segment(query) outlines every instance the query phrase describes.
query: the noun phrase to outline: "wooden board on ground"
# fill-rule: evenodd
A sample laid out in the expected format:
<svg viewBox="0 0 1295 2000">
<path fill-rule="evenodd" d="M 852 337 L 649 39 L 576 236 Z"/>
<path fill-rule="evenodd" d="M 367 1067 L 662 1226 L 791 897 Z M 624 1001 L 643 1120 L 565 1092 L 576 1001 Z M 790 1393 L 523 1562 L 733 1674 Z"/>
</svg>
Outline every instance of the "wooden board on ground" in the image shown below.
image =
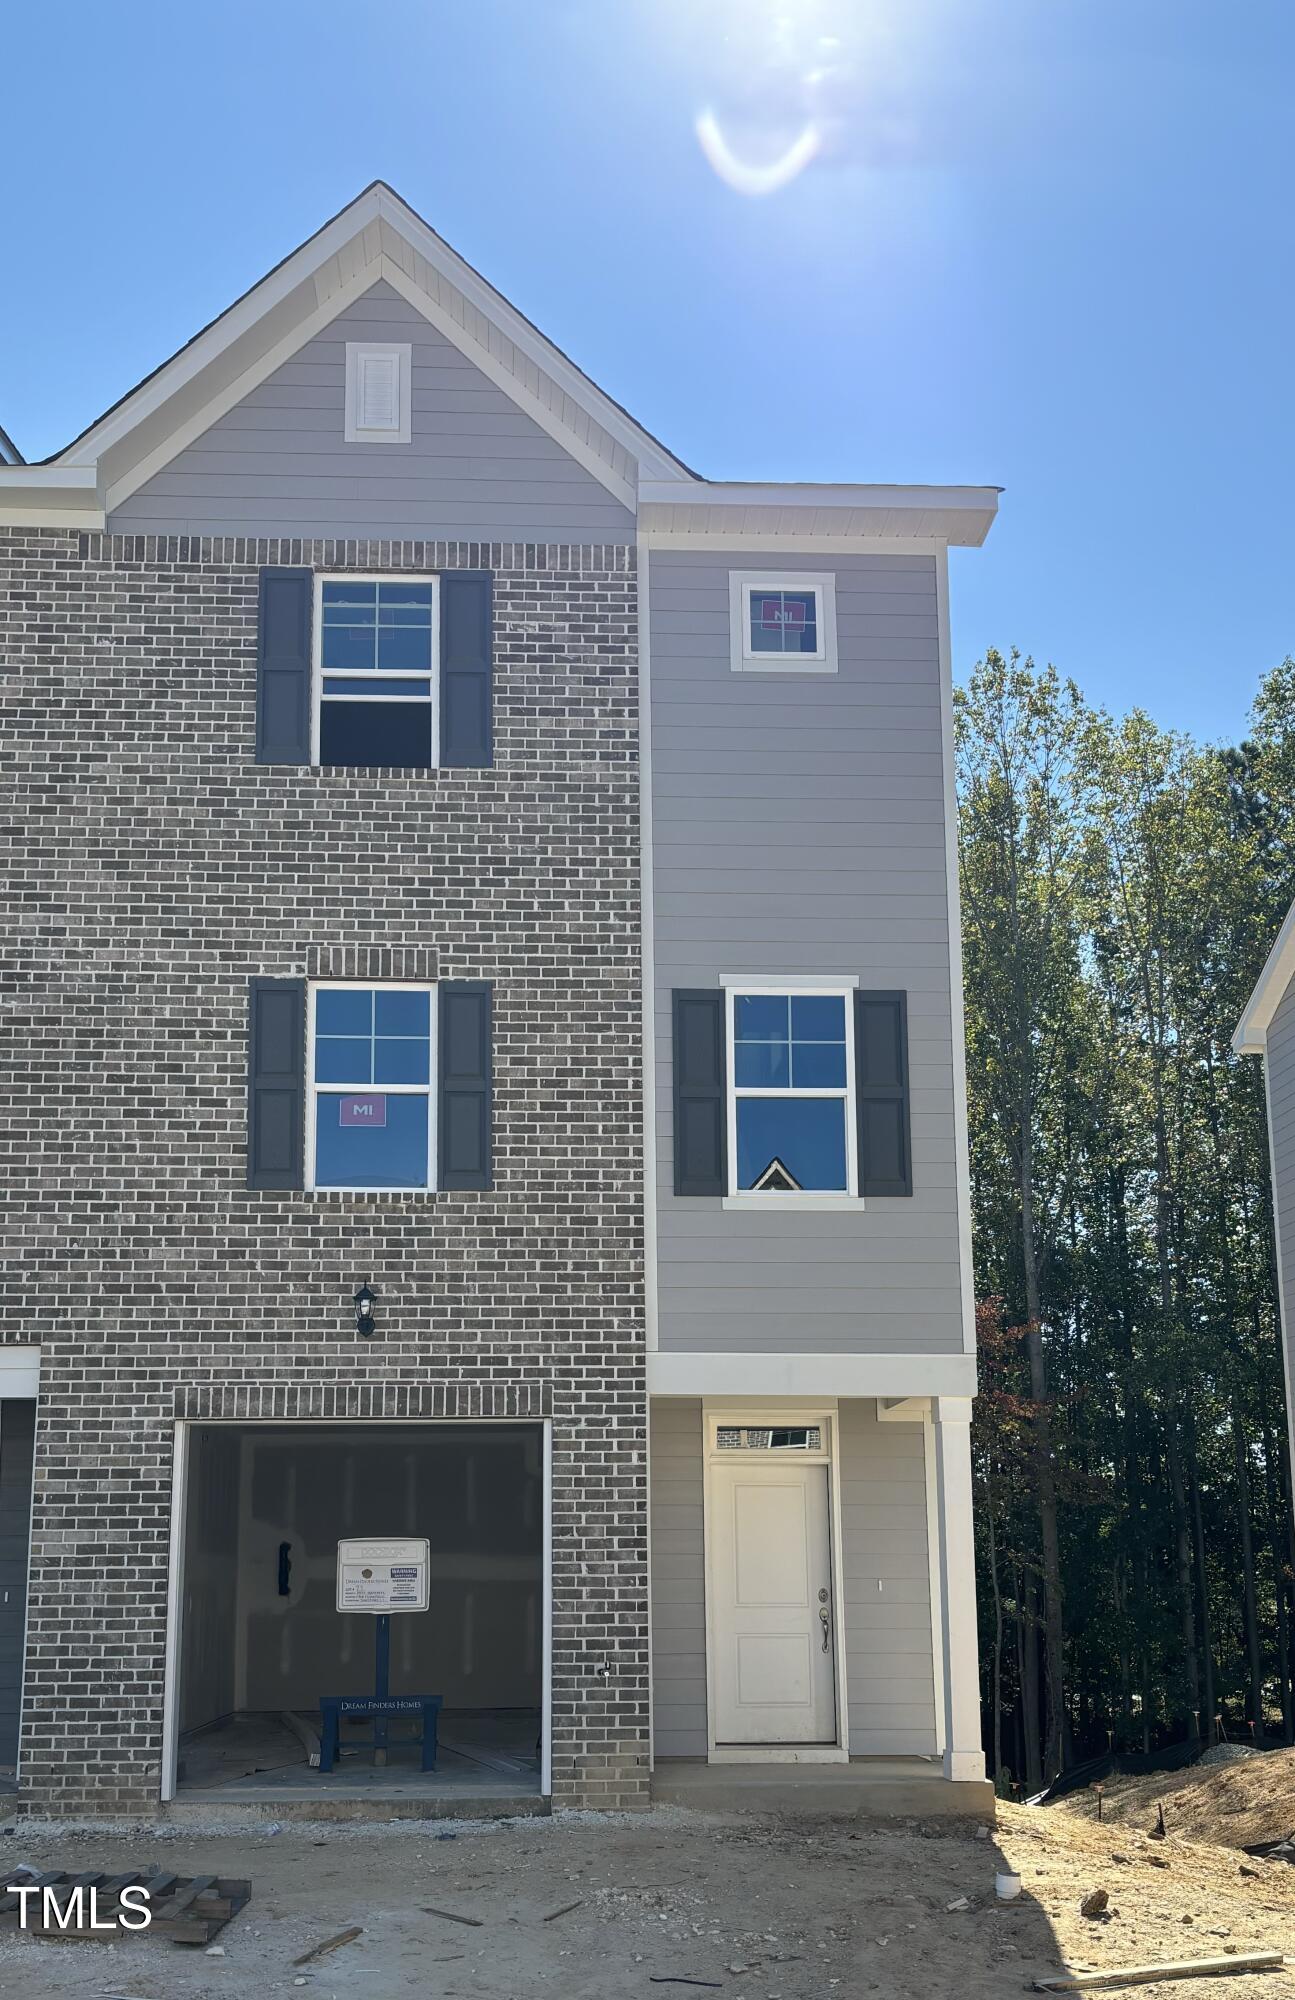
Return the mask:
<svg viewBox="0 0 1295 2000">
<path fill-rule="evenodd" d="M 1211 1958 L 1169 1962 L 1118 1969 L 1066 1973 L 1034 1980 L 1034 1991 L 1047 1993 L 1086 1991 L 1193 1978 L 1216 1977 L 1261 1971 L 1281 1970 L 1285 1961 L 1282 1951 L 1256 1951 Z"/>
<path fill-rule="evenodd" d="M 123 1873 L 49 1871 L 32 1878 L 23 1878 L 22 1886 L 54 1891 L 60 1913 L 66 1913 L 70 1896 L 81 1891 L 81 1908 L 74 1913 L 79 1920 L 63 1928 L 56 1922 L 46 1926 L 44 1897 L 28 1898 L 27 1934 L 49 1940 L 92 1940 L 103 1942 L 113 1936 L 165 1937 L 178 1944 L 207 1945 L 250 1898 L 251 1886 L 247 1879 L 207 1877 L 187 1878 L 156 1868 Z M 146 1891 L 153 1921 L 145 1928 L 135 1921 L 142 1908 L 136 1897 L 124 1907 L 133 1923 L 121 1927 L 121 1892 L 128 1887 Z M 20 1897 L 7 1883 L 0 1899 L 0 1924 L 20 1925 Z M 94 1913 L 99 1923 L 92 1929 L 90 1891 L 95 1891 Z"/>
</svg>

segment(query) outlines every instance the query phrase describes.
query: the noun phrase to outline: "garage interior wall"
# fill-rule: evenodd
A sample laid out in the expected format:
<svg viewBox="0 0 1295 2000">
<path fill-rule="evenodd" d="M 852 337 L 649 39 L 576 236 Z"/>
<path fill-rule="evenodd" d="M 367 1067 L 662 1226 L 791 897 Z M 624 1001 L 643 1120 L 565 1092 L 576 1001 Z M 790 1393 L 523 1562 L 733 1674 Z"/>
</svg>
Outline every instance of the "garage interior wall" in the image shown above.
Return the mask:
<svg viewBox="0 0 1295 2000">
<path fill-rule="evenodd" d="M 373 1687 L 374 1620 L 335 1609 L 337 1542 L 351 1536 L 419 1536 L 430 1543 L 430 1607 L 428 1613 L 395 1616 L 391 1628 L 391 1691 L 440 1693 L 447 1709 L 539 1708 L 542 1682 L 543 1558 L 542 1431 L 537 1425 L 454 1425 L 407 1427 L 196 1427 L 191 1437 L 183 1603 L 181 1729 L 192 1729 L 232 1711 L 316 1710 L 321 1693 L 362 1694 Z M 287 1593 L 281 1593 L 281 1551 L 286 1543 Z"/>
</svg>

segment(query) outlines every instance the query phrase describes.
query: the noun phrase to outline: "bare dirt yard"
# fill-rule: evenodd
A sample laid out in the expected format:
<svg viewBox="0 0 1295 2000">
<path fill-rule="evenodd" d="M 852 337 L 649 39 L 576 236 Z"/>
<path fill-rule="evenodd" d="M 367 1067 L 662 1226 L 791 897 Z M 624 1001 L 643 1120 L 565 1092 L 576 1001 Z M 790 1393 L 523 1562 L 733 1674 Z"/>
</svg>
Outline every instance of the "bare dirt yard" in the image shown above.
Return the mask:
<svg viewBox="0 0 1295 2000">
<path fill-rule="evenodd" d="M 921 2000 L 981 2000 L 1025 1990 L 1033 1978 L 1070 1966 L 1121 1966 L 1264 1947 L 1295 1954 L 1295 1869 L 1175 1836 L 1159 1843 L 1131 1824 L 1099 1826 L 1078 1812 L 1007 1806 L 992 1834 L 954 1823 L 750 1815 L 707 1816 L 664 1807 L 643 1816 L 381 1826 L 288 1822 L 276 1834 L 257 1821 L 214 1837 L 177 1827 L 82 1831 L 26 1821 L 0 1837 L 5 1882 L 21 1860 L 45 1868 L 124 1870 L 155 1862 L 173 1873 L 251 1877 L 253 1899 L 218 1937 L 218 1955 L 143 1935 L 113 1943 L 47 1942 L 0 1928 L 0 1993 L 15 1999 L 186 2000 L 302 1994 L 356 2000 L 561 1998 L 567 2000 L 699 2000 L 710 1990 L 734 2000 L 852 2000 L 867 1993 Z M 1254 2000 L 1295 1993 L 1295 1971 L 1141 1988 L 1139 1993 L 1198 2000 Z M 1024 1878 L 1020 1901 L 995 1903 L 994 1871 L 1010 1866 Z M 322 1959 L 298 1967 L 302 1954 L 356 1925 L 361 1935 Z M 1079 1902 L 1100 1887 L 1110 1898 L 1106 1916 L 1084 1919 Z"/>
</svg>

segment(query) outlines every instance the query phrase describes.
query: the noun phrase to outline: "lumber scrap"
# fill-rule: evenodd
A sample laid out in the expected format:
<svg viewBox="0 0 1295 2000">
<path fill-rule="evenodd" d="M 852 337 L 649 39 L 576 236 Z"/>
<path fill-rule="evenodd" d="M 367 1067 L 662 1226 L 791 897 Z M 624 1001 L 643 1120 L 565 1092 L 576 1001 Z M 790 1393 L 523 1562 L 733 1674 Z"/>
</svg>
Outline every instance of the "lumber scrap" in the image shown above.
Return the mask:
<svg viewBox="0 0 1295 2000">
<path fill-rule="evenodd" d="M 1167 1962 L 1097 1971 L 1072 1972 L 1035 1979 L 1032 1990 L 1044 1993 L 1056 1993 L 1096 1990 L 1182 1979 L 1232 1975 L 1251 1972 L 1281 1970 L 1284 1964 L 1284 1955 L 1280 1950 L 1237 1952 L 1226 1956 Z"/>
</svg>

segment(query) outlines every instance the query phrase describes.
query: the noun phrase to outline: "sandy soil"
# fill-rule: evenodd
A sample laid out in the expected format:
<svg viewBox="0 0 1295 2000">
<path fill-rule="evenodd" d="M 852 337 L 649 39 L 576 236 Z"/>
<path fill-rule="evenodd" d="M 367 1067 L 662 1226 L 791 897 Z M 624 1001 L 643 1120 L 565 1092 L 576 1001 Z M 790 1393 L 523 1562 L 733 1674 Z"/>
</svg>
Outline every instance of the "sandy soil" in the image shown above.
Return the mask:
<svg viewBox="0 0 1295 2000">
<path fill-rule="evenodd" d="M 3 1862 L 116 1870 L 156 1859 L 174 1872 L 251 1876 L 254 1900 L 221 1934 L 222 1957 L 142 1937 L 116 1944 L 48 1943 L 0 1929 L 0 1994 L 28 2000 L 80 1995 L 82 2000 L 197 2000 L 197 1996 L 314 1994 L 349 2000 L 403 2000 L 403 1996 L 585 2000 L 698 2000 L 709 1989 L 657 1981 L 712 1980 L 728 2000 L 849 2000 L 870 1993 L 910 2000 L 983 2000 L 1017 1991 L 1062 1963 L 1105 1966 L 1205 1955 L 1257 1945 L 1295 1953 L 1295 1869 L 1172 1838 L 1161 1844 L 1050 1809 L 1008 1808 L 992 1836 L 954 1825 L 741 1815 L 709 1817 L 666 1808 L 630 1820 L 572 1816 L 486 1825 L 374 1827 L 300 1823 L 205 1838 L 169 1827 L 126 1835 L 23 1824 L 0 1840 Z M 1194 1982 L 1139 1990 L 1183 2000 L 1250 2000 L 1295 1993 L 1295 1970 L 1223 1987 Z M 356 1923 L 364 1935 L 312 1967 L 293 1967 L 301 1952 Z M 1024 1878 L 1021 1900 L 995 1905 L 994 1870 L 1010 1863 Z M 1079 1915 L 1079 1900 L 1095 1886 L 1109 1890 L 1111 1914 L 1096 1923 Z M 431 1913 L 433 1908 L 479 1919 L 479 1928 Z"/>
<path fill-rule="evenodd" d="M 1103 1786 L 1101 1805 L 1103 1823 L 1149 1828 L 1155 1824 L 1157 1803 L 1164 1806 L 1166 1828 L 1187 1838 L 1241 1847 L 1286 1839 L 1295 1834 L 1295 1748 L 1207 1767 L 1199 1766 L 1175 1773 L 1109 1778 Z M 1098 1796 L 1091 1788 L 1058 1802 L 1047 1810 L 1096 1819 Z"/>
</svg>

